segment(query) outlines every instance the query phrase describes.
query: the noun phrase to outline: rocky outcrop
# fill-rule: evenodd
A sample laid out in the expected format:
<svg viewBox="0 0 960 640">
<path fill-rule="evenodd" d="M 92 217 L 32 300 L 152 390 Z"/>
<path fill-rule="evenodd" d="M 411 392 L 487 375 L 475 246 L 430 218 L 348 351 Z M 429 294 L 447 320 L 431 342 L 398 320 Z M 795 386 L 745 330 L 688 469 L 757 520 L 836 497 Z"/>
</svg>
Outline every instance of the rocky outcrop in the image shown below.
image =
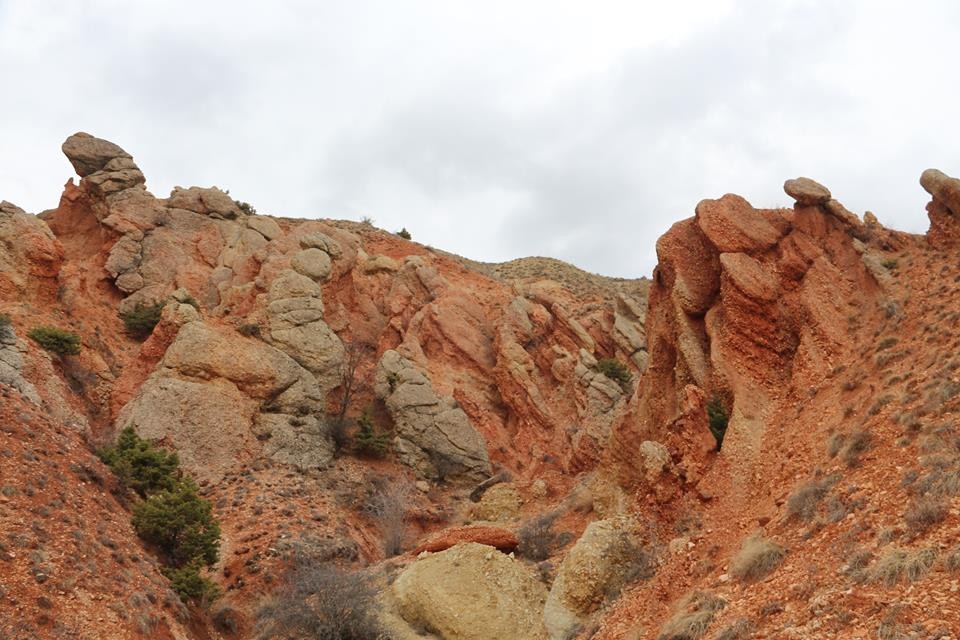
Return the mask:
<svg viewBox="0 0 960 640">
<path fill-rule="evenodd" d="M 791 385 L 791 379 L 826 376 L 833 364 L 845 356 L 843 333 L 851 308 L 874 309 L 882 285 L 861 258 L 872 232 L 833 198 L 827 189 L 806 177 L 786 182 L 784 190 L 798 201 L 793 210 L 759 210 L 737 195 L 699 202 L 695 218 L 677 223 L 657 242 L 658 259 L 646 322 L 650 358 L 648 369 L 631 404 L 615 429 L 611 453 L 633 471 L 630 482 L 642 482 L 645 476 L 636 447 L 646 439 L 662 442 L 678 464 L 676 471 L 689 482 L 696 482 L 708 449 L 709 435 L 689 431 L 706 427 L 706 417 L 696 415 L 712 397 L 723 404 L 731 416 L 723 449 L 749 461 L 763 439 L 762 412 L 780 388 Z"/>
<path fill-rule="evenodd" d="M 79 176 L 101 196 L 109 196 L 125 190 L 146 184 L 145 178 L 129 154 L 114 143 L 94 137 L 87 133 L 79 132 L 69 137 L 62 145 L 62 149 Z"/>
<path fill-rule="evenodd" d="M 32 299 L 38 302 L 49 300 L 57 289 L 56 279 L 64 258 L 63 248 L 45 224 L 10 202 L 0 200 L 0 244 L 4 249 L 0 253 L 0 300 Z"/>
<path fill-rule="evenodd" d="M 936 248 L 949 248 L 957 245 L 960 240 L 960 180 L 949 176 L 936 169 L 926 169 L 920 177 L 920 184 L 933 198 L 927 206 L 928 215 L 930 220 L 930 228 L 927 234 L 927 240 Z"/>
<path fill-rule="evenodd" d="M 446 640 L 491 640 L 499 638 L 512 638 L 518 640 L 539 640 L 547 638 L 542 619 L 543 604 L 546 598 L 546 589 L 521 562 L 503 554 L 491 547 L 474 543 L 464 543 L 442 552 L 425 556 L 413 563 L 398 576 L 391 587 L 403 620 L 412 627 L 422 629 Z"/>
<path fill-rule="evenodd" d="M 609 599 L 613 598 L 625 584 L 626 580 L 647 577 L 652 569 L 652 558 L 646 557 L 632 534 L 636 523 L 625 517 L 590 522 L 577 542 L 564 557 L 545 603 L 543 619 L 551 640 L 564 640 L 587 624 L 591 616 Z"/>
<path fill-rule="evenodd" d="M 378 398 L 382 399 L 394 422 L 396 429 L 395 449 L 400 459 L 423 476 L 432 478 L 454 476 L 475 480 L 486 478 L 490 473 L 490 464 L 484 440 L 471 423 L 468 417 L 452 398 L 438 395 L 426 375 L 411 361 L 392 349 L 383 354 L 377 369 L 375 389 Z"/>
<path fill-rule="evenodd" d="M 324 320 L 324 309 L 321 289 L 313 280 L 292 270 L 280 272 L 270 287 L 267 310 L 270 341 L 315 375 L 324 390 L 332 389 L 340 383 L 340 369 L 344 356 L 344 348 L 342 342 Z"/>
<path fill-rule="evenodd" d="M 183 325 L 154 372 L 143 384 L 134 398 L 124 407 L 117 421 L 119 426 L 131 425 L 145 438 L 170 441 L 179 451 L 185 468 L 199 477 L 213 480 L 260 453 L 276 460 L 303 468 L 323 467 L 330 462 L 334 450 L 330 436 L 311 414 L 320 408 L 323 396 L 312 375 L 284 353 L 261 342 L 216 329 L 197 319 Z"/>
<path fill-rule="evenodd" d="M 24 377 L 23 371 L 24 367 L 24 355 L 26 351 L 26 347 L 17 337 L 11 324 L 0 319 L 0 384 L 13 388 L 31 402 L 38 405 L 42 402 L 34 385 Z"/>
</svg>

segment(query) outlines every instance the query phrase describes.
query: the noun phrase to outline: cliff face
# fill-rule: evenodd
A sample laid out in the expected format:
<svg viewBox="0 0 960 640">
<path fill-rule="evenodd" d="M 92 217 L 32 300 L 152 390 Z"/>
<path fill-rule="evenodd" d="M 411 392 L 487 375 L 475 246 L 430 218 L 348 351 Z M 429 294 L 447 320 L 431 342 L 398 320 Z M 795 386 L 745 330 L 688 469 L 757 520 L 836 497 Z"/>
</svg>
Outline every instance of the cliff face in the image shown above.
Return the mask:
<svg viewBox="0 0 960 640">
<path fill-rule="evenodd" d="M 943 351 L 956 345 L 956 269 L 950 253 L 959 239 L 960 182 L 931 169 L 920 180 L 933 197 L 927 238 L 896 233 L 846 210 L 825 187 L 805 178 L 786 181 L 793 209 L 758 210 L 736 194 L 704 201 L 656 242 L 659 261 L 651 282 L 607 279 L 543 257 L 492 265 L 465 260 L 359 223 L 265 217 L 217 188 L 176 188 L 167 199 L 153 197 L 132 157 L 113 143 L 76 133 L 62 147 L 81 180 L 67 182 L 58 207 L 33 217 L 7 202 L 0 204 L 0 311 L 11 319 L 0 327 L 0 375 L 6 443 L 0 449 L 0 559 L 10 569 L 0 580 L 0 619 L 24 621 L 0 632 L 43 637 L 251 637 L 254 605 L 272 589 L 295 550 L 320 560 L 378 568 L 384 619 L 395 637 L 485 637 L 483 624 L 498 625 L 473 599 L 501 597 L 499 582 L 483 583 L 487 567 L 526 596 L 510 603 L 511 619 L 526 620 L 532 636 L 569 637 L 577 628 L 601 638 L 693 637 L 666 633 L 684 595 L 706 591 L 682 604 L 714 633 L 738 625 L 775 637 L 861 637 L 880 628 L 937 630 L 921 613 L 948 594 L 954 511 L 957 465 L 950 420 L 960 407 L 955 363 Z M 221 559 L 212 575 L 226 592 L 215 610 L 187 615 L 130 527 L 125 497 L 91 452 L 126 426 L 176 451 L 224 525 Z M 580 542 L 546 549 L 555 567 L 489 555 L 525 546 L 524 524 L 542 516 Z M 392 443 L 387 460 L 368 460 L 338 447 L 340 411 L 350 433 L 363 410 Z M 368 507 L 391 486 L 401 487 L 400 546 L 437 555 L 384 561 L 385 520 Z M 877 579 L 883 557 L 934 548 L 941 564 L 913 570 L 919 590 Z M 775 546 L 778 565 L 761 579 L 744 579 L 738 568 L 741 546 L 758 535 Z M 56 325 L 80 334 L 79 355 L 52 357 L 25 336 L 36 325 Z M 127 335 L 120 315 L 156 303 L 163 305 L 159 323 L 142 342 Z M 467 594 L 441 605 L 430 594 L 431 575 L 444 576 Z M 915 513 L 923 501 L 935 501 L 944 517 L 918 528 Z M 709 426 L 708 408 L 729 416 L 721 449 Z M 605 357 L 623 362 L 633 379 L 616 381 L 602 372 Z M 879 606 L 893 598 L 905 605 L 888 624 Z M 957 612 L 943 612 L 947 630 L 960 627 Z M 453 575 L 469 550 L 471 572 Z M 719 598 L 727 604 L 707 614 L 699 610 Z M 814 496 L 802 510 L 795 496 Z"/>
</svg>

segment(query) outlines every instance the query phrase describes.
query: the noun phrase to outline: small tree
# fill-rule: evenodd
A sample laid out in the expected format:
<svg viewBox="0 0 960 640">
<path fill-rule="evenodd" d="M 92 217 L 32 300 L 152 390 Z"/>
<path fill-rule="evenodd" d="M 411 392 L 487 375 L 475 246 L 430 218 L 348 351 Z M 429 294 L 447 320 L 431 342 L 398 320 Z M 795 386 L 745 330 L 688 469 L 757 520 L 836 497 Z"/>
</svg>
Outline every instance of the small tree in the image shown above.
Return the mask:
<svg viewBox="0 0 960 640">
<path fill-rule="evenodd" d="M 408 241 L 412 239 L 411 233 L 404 227 L 401 230 L 397 232 L 397 236 L 398 236 Z"/>
<path fill-rule="evenodd" d="M 134 506 L 133 525 L 139 536 L 158 547 L 166 556 L 170 564 L 176 567 L 182 567 L 195 561 L 210 566 L 217 561 L 220 535 L 220 528 L 213 516 L 210 502 L 200 497 L 195 483 L 190 478 L 184 478 L 171 490 L 162 490 Z"/>
<path fill-rule="evenodd" d="M 163 490 L 172 490 L 177 482 L 179 461 L 177 453 L 169 453 L 140 438 L 131 426 L 122 430 L 115 445 L 104 449 L 99 456 L 113 471 L 123 486 L 133 489 L 142 497 Z"/>
<path fill-rule="evenodd" d="M 361 376 L 361 364 L 373 358 L 375 351 L 374 347 L 368 343 L 356 341 L 347 341 L 344 345 L 344 357 L 339 370 L 339 383 L 340 395 L 338 411 L 334 419 L 333 432 L 334 443 L 337 449 L 342 449 L 348 442 L 346 417 L 352 400 L 356 392 L 367 382 L 365 378 Z"/>
<path fill-rule="evenodd" d="M 366 455 L 379 458 L 383 457 L 390 451 L 390 438 L 389 434 L 378 431 L 375 426 L 367 411 L 364 411 L 358 420 L 358 430 L 354 437 L 354 448 L 357 453 L 361 455 Z"/>
</svg>

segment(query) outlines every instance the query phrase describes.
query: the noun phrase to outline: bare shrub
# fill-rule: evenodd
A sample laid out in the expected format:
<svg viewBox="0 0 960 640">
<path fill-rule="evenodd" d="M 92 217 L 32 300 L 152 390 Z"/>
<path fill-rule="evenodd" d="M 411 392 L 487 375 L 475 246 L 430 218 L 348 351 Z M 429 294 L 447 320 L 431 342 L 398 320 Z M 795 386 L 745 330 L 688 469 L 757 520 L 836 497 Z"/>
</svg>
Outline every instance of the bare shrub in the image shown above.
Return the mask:
<svg viewBox="0 0 960 640">
<path fill-rule="evenodd" d="M 374 591 L 367 577 L 359 573 L 346 573 L 331 565 L 317 562 L 296 553 L 279 589 L 256 611 L 256 638 L 296 640 L 307 637 L 328 640 L 378 640 L 387 638 L 376 615 L 377 605 Z"/>
<path fill-rule="evenodd" d="M 717 613 L 726 606 L 726 601 L 708 592 L 694 592 L 686 597 L 679 603 L 677 611 L 660 630 L 656 640 L 696 640 L 703 637 Z"/>
<path fill-rule="evenodd" d="M 919 549 L 911 552 L 903 549 L 895 548 L 887 551 L 884 555 L 880 557 L 871 569 L 870 576 L 873 581 L 881 583 L 888 587 L 895 586 L 900 580 L 905 578 L 910 582 L 917 580 L 933 566 L 937 557 L 937 550 L 933 548 Z"/>
<path fill-rule="evenodd" d="M 914 500 L 904 513 L 904 518 L 910 531 L 915 535 L 924 532 L 932 526 L 941 522 L 946 518 L 948 511 L 948 505 L 941 500 L 931 497 L 921 497 Z"/>
<path fill-rule="evenodd" d="M 960 570 L 960 545 L 956 545 L 947 552 L 943 559 L 943 566 L 947 571 L 954 572 Z"/>
<path fill-rule="evenodd" d="M 343 448 L 348 442 L 346 417 L 352 400 L 357 390 L 368 382 L 361 374 L 361 365 L 375 356 L 375 349 L 372 345 L 357 341 L 346 341 L 344 345 L 344 357 L 339 370 L 338 386 L 340 393 L 338 410 L 333 420 L 332 433 L 335 445 L 338 450 Z"/>
<path fill-rule="evenodd" d="M 731 573 L 735 578 L 747 582 L 753 582 L 766 576 L 779 566 L 786 554 L 786 549 L 759 534 L 755 534 L 745 540 L 740 550 L 732 559 Z"/>
<path fill-rule="evenodd" d="M 787 513 L 789 517 L 795 517 L 808 522 L 816 515 L 818 505 L 831 489 L 838 479 L 835 474 L 819 480 L 812 480 L 802 485 L 792 492 L 787 501 Z"/>
<path fill-rule="evenodd" d="M 379 478 L 374 481 L 373 491 L 365 506 L 365 510 L 376 523 L 381 533 L 384 553 L 388 558 L 397 555 L 403 550 L 406 517 L 413 490 L 407 482 L 393 480 L 389 478 Z"/>
<path fill-rule="evenodd" d="M 848 467 L 852 468 L 858 466 L 862 454 L 869 450 L 872 445 L 872 437 L 868 432 L 861 430 L 857 430 L 850 434 L 846 441 L 843 451 L 842 458 Z"/>
<path fill-rule="evenodd" d="M 757 628 L 751 619 L 742 618 L 733 622 L 718 633 L 714 640 L 747 640 L 752 637 Z"/>
<path fill-rule="evenodd" d="M 830 458 L 834 458 L 842 449 L 846 439 L 846 435 L 840 432 L 836 432 L 831 435 L 827 442 L 827 453 Z"/>
<path fill-rule="evenodd" d="M 561 536 L 552 529 L 561 512 L 553 511 L 538 516 L 524 523 L 518 531 L 519 544 L 517 550 L 522 557 L 539 562 L 548 559 L 554 550 L 560 546 Z"/>
</svg>

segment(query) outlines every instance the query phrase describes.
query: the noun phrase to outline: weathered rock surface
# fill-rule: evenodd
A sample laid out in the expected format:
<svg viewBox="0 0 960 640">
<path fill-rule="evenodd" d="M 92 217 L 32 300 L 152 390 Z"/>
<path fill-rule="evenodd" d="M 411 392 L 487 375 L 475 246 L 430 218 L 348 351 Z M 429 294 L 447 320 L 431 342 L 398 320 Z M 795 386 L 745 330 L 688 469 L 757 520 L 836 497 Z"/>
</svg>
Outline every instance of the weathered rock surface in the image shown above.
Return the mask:
<svg viewBox="0 0 960 640">
<path fill-rule="evenodd" d="M 484 440 L 471 423 L 468 417 L 452 398 L 439 396 L 425 374 L 410 360 L 391 350 L 384 353 L 377 370 L 375 392 L 384 402 L 396 426 L 396 451 L 403 462 L 425 477 L 460 476 L 470 479 L 482 479 L 490 474 L 490 464 Z"/>
<path fill-rule="evenodd" d="M 559 568 L 545 604 L 543 617 L 545 626 L 552 640 L 563 640 L 570 637 L 572 633 L 586 625 L 590 617 L 608 599 L 618 592 L 628 578 L 646 577 L 653 567 L 639 567 L 639 563 L 649 563 L 653 559 L 642 556 L 642 552 L 633 535 L 635 522 L 625 517 L 590 522 L 577 542 L 566 555 Z M 642 576 L 630 575 L 640 571 Z"/>
<path fill-rule="evenodd" d="M 71 136 L 64 142 L 62 149 L 78 174 L 100 194 L 107 196 L 145 184 L 145 178 L 129 154 L 118 146 L 108 141 L 80 132 Z"/>
<path fill-rule="evenodd" d="M 458 544 L 470 542 L 494 548 L 505 553 L 509 553 L 515 550 L 519 543 L 516 534 L 508 529 L 495 526 L 483 525 L 470 525 L 472 526 L 454 527 L 445 529 L 430 538 L 411 552 L 415 556 L 425 552 L 436 553 L 450 548 Z"/>
<path fill-rule="evenodd" d="M 803 177 L 787 180 L 784 184 L 784 191 L 790 196 L 796 200 L 798 204 L 807 206 L 824 204 L 831 200 L 831 193 L 827 188 L 813 180 Z"/>
<path fill-rule="evenodd" d="M 938 248 L 949 248 L 955 246 L 960 240 L 960 180 L 949 176 L 936 169 L 927 169 L 922 174 L 920 180 L 921 186 L 932 196 L 932 200 L 927 206 L 928 215 L 930 220 L 930 228 L 927 234 L 927 238 L 932 245 Z"/>
<path fill-rule="evenodd" d="M 546 589 L 521 562 L 503 554 L 491 547 L 474 543 L 464 543 L 444 551 L 421 558 L 401 573 L 391 587 L 397 601 L 402 618 L 411 626 L 421 628 L 446 640 L 499 640 L 506 637 L 521 640 L 539 640 L 547 637 L 542 620 L 543 605 L 546 598 Z"/>
</svg>

